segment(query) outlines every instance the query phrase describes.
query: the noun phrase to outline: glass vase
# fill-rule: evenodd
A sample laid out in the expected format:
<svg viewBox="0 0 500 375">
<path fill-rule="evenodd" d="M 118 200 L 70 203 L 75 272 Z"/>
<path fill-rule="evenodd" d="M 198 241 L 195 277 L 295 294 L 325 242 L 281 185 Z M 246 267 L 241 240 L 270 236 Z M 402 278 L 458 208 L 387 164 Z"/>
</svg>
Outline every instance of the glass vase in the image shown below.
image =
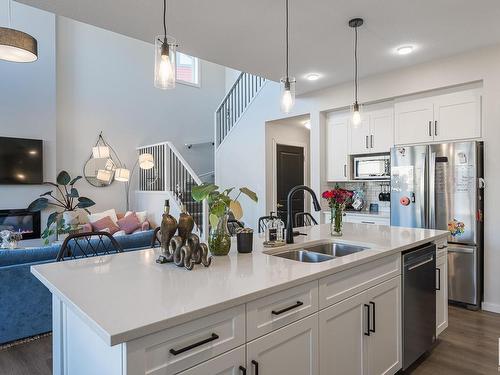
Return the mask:
<svg viewBox="0 0 500 375">
<path fill-rule="evenodd" d="M 331 210 L 331 217 L 330 230 L 331 236 L 342 236 L 343 215 L 343 211 L 342 207 L 332 207 Z"/>
<path fill-rule="evenodd" d="M 209 249 L 212 255 L 217 256 L 221 256 L 226 255 L 229 253 L 231 246 L 231 236 L 227 227 L 227 224 L 229 215 L 225 214 L 219 221 L 216 227 L 211 229 L 208 241 L 209 245 Z"/>
</svg>

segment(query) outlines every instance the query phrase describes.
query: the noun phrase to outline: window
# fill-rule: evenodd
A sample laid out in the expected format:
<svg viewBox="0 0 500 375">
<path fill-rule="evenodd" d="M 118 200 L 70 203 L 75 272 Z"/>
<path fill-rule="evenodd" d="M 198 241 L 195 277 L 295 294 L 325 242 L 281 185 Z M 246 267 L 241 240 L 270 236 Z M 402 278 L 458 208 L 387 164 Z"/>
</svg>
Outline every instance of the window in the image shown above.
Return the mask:
<svg viewBox="0 0 500 375">
<path fill-rule="evenodd" d="M 176 75 L 177 79 L 180 83 L 184 83 L 196 86 L 200 86 L 199 77 L 199 59 L 179 52 L 176 52 Z"/>
</svg>

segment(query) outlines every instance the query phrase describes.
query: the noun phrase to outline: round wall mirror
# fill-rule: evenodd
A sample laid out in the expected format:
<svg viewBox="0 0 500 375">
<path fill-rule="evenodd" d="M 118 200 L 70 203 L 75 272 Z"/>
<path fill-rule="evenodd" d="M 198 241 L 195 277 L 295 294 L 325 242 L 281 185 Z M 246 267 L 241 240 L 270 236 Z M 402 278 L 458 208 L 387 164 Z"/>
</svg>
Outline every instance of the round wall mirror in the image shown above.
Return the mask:
<svg viewBox="0 0 500 375">
<path fill-rule="evenodd" d="M 116 169 L 116 165 L 111 158 L 94 158 L 92 154 L 85 164 L 83 173 L 85 178 L 92 186 L 99 187 L 104 187 L 108 186 L 112 184 L 114 180 L 114 174 Z"/>
</svg>

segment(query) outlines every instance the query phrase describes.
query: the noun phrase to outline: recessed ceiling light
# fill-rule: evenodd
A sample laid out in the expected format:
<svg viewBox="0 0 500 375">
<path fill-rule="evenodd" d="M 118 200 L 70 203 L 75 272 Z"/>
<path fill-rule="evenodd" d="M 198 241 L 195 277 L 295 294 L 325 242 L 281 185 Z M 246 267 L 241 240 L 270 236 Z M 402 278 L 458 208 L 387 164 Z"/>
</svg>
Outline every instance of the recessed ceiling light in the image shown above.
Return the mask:
<svg viewBox="0 0 500 375">
<path fill-rule="evenodd" d="M 310 73 L 306 75 L 306 79 L 310 81 L 315 81 L 319 79 L 320 78 L 320 74 L 316 73 Z"/>
<path fill-rule="evenodd" d="M 396 50 L 399 55 L 406 55 L 412 53 L 414 49 L 414 47 L 410 45 L 405 45 L 407 46 L 402 46 L 397 48 Z"/>
</svg>

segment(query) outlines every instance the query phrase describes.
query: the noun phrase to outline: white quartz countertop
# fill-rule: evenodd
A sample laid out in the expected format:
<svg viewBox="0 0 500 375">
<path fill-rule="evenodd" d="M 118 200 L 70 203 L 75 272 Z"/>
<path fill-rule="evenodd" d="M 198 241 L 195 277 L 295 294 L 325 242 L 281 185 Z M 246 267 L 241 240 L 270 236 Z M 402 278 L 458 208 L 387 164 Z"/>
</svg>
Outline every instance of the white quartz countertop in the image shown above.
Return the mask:
<svg viewBox="0 0 500 375">
<path fill-rule="evenodd" d="M 378 226 L 346 223 L 343 228 L 344 236 L 340 238 L 330 236 L 328 224 L 299 229 L 309 235 L 295 237 L 296 244 L 271 250 L 279 252 L 309 244 L 322 243 L 334 241 L 368 245 L 371 249 L 320 263 L 304 263 L 268 255 L 262 245 L 262 237 L 255 236 L 253 254 L 238 254 L 234 242 L 229 256 L 215 257 L 209 269 L 197 264 L 192 272 L 171 264 L 156 264 L 159 249 L 151 249 L 98 257 L 32 266 L 31 271 L 48 289 L 70 307 L 109 345 L 122 343 L 225 309 L 368 262 L 439 239 L 447 239 L 447 232 L 443 231 Z"/>
<path fill-rule="evenodd" d="M 346 215 L 364 216 L 371 217 L 387 218 L 390 218 L 390 212 L 388 211 L 381 211 L 375 212 L 366 210 L 358 211 L 353 210 L 344 211 Z M 329 214 L 330 214 L 330 210 L 325 210 L 324 213 Z"/>
</svg>

